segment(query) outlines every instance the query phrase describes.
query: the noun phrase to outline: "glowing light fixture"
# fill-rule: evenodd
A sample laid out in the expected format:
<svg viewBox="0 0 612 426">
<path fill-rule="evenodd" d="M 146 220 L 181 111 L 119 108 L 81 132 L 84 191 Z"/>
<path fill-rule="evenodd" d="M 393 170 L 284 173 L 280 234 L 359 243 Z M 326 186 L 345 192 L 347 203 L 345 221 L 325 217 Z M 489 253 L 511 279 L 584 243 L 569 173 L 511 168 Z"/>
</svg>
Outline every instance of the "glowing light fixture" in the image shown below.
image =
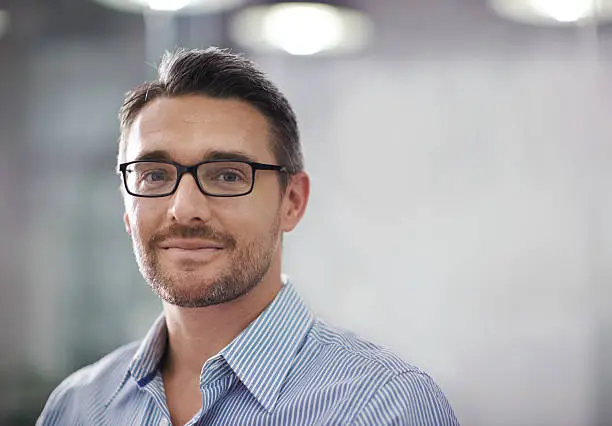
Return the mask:
<svg viewBox="0 0 612 426">
<path fill-rule="evenodd" d="M 593 15 L 595 11 L 595 6 L 593 0 L 562 1 L 548 0 L 534 0 L 533 3 L 535 10 L 560 22 L 564 23 L 565 22 L 570 23 L 579 21 Z"/>
<path fill-rule="evenodd" d="M 162 11 L 175 12 L 180 10 L 184 8 L 189 4 L 189 0 L 150 0 L 148 5 L 151 10 L 158 11 Z"/>
<path fill-rule="evenodd" d="M 141 13 L 147 11 L 177 13 L 183 14 L 200 13 L 210 13 L 235 8 L 245 3 L 245 0 L 93 0 L 99 3 L 114 9 L 127 12 Z"/>
<path fill-rule="evenodd" d="M 373 25 L 366 15 L 355 10 L 322 3 L 306 2 L 289 2 L 269 5 L 251 6 L 237 13 L 232 20 L 230 27 L 230 35 L 235 42 L 243 47 L 259 51 L 283 51 L 292 55 L 334 54 L 354 52 L 363 49 L 370 40 Z"/>
<path fill-rule="evenodd" d="M 501 16 L 516 21 L 530 24 L 541 25 L 574 25 L 586 22 L 602 22 L 612 20 L 612 0 L 489 0 L 491 8 Z"/>
</svg>

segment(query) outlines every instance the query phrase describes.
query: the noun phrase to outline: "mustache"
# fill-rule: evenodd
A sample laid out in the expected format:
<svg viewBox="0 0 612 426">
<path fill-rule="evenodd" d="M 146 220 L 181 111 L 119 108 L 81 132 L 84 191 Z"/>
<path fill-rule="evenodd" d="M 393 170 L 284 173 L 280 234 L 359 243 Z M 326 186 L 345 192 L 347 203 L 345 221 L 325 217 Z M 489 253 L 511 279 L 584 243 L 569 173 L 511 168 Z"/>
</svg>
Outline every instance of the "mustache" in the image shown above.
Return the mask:
<svg viewBox="0 0 612 426">
<path fill-rule="evenodd" d="M 236 239 L 229 234 L 219 231 L 207 225 L 189 226 L 175 223 L 154 235 L 150 242 L 152 247 L 170 238 L 175 238 L 188 239 L 195 238 L 208 240 L 222 245 L 227 248 L 234 248 L 236 245 Z"/>
</svg>

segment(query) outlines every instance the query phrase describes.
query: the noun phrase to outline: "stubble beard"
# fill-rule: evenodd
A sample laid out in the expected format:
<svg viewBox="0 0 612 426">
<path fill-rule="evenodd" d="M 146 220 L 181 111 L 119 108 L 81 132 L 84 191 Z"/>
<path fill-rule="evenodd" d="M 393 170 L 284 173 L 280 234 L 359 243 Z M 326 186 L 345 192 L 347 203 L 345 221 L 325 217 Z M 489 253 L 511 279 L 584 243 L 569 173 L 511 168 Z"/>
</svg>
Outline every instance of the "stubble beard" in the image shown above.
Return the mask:
<svg viewBox="0 0 612 426">
<path fill-rule="evenodd" d="M 140 271 L 151 288 L 163 301 L 176 306 L 188 308 L 200 308 L 230 302 L 247 294 L 261 282 L 269 270 L 277 246 L 280 224 L 280 211 L 268 232 L 261 238 L 250 243 L 243 247 L 239 247 L 235 239 L 229 234 L 219 232 L 207 226 L 190 227 L 175 225 L 153 236 L 146 245 L 134 237 L 134 249 Z M 171 236 L 186 238 L 198 237 L 219 242 L 223 245 L 223 251 L 228 251 L 230 258 L 228 267 L 212 279 L 199 276 L 197 265 L 193 265 L 192 271 L 169 272 L 161 263 L 158 256 L 159 242 Z"/>
</svg>

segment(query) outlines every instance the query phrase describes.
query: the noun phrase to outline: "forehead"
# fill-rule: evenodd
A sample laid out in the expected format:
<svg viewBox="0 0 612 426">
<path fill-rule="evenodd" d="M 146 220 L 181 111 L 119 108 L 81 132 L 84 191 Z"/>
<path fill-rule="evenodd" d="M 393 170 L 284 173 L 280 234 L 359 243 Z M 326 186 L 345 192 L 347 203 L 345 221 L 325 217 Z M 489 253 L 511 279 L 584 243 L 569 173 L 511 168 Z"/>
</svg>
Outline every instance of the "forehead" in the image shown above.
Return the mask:
<svg viewBox="0 0 612 426">
<path fill-rule="evenodd" d="M 157 151 L 166 151 L 173 160 L 181 162 L 194 162 L 204 158 L 208 152 L 242 152 L 257 161 L 266 162 L 275 161 L 270 146 L 270 135 L 268 121 L 258 110 L 245 102 L 232 99 L 217 99 L 199 95 L 191 95 L 172 98 L 158 98 L 143 107 L 132 124 L 126 139 L 125 154 L 125 161 L 131 161 L 148 152 Z"/>
</svg>

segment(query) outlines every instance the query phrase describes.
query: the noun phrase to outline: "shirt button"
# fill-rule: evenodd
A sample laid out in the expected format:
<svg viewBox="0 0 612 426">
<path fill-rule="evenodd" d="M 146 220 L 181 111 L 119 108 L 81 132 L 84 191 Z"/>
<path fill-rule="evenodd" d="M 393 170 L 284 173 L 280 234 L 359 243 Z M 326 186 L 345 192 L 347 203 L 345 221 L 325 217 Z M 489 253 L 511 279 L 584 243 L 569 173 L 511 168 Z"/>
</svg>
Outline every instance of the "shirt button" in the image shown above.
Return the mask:
<svg viewBox="0 0 612 426">
<path fill-rule="evenodd" d="M 159 423 L 159 426 L 169 426 L 170 424 L 170 423 L 165 417 L 161 419 Z"/>
</svg>

